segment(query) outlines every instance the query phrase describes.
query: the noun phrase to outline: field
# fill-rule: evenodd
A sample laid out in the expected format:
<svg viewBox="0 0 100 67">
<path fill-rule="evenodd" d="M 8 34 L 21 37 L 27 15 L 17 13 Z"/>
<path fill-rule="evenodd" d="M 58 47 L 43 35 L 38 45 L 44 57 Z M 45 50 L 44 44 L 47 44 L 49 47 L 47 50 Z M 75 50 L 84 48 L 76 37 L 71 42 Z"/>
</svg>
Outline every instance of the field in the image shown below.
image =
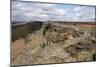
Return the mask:
<svg viewBox="0 0 100 67">
<path fill-rule="evenodd" d="M 96 60 L 96 27 L 95 22 L 63 22 L 51 21 L 45 22 L 47 21 L 42 22 L 36 21 L 32 21 L 34 22 L 28 22 L 24 24 L 16 24 L 18 23 L 12 24 L 12 30 L 11 53 L 11 62 L 12 66 L 15 65 L 23 65 L 40 64 L 46 64 L 59 63 L 76 62 L 94 61 Z"/>
</svg>

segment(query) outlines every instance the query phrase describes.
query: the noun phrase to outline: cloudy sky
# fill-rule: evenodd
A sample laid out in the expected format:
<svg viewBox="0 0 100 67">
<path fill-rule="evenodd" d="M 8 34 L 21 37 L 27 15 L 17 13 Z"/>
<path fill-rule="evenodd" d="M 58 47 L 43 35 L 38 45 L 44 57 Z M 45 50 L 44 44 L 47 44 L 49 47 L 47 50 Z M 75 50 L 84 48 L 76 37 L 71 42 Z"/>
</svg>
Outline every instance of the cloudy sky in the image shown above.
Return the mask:
<svg viewBox="0 0 100 67">
<path fill-rule="evenodd" d="M 12 1 L 12 15 L 11 13 L 12 17 L 12 21 L 87 21 L 94 22 L 95 20 L 95 6 L 82 6 L 78 5 L 64 4 L 57 4 L 43 3 L 27 2 Z"/>
</svg>

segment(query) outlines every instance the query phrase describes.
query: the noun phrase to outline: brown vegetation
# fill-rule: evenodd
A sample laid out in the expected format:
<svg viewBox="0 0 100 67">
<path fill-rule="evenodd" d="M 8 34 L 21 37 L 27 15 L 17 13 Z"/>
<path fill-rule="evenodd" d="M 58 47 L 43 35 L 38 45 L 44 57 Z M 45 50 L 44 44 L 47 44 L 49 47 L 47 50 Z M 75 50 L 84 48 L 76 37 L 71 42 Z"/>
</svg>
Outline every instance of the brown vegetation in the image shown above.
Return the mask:
<svg viewBox="0 0 100 67">
<path fill-rule="evenodd" d="M 53 23 L 43 22 L 45 23 L 40 23 L 36 24 L 32 23 L 21 25 L 16 25 L 12 27 L 12 41 L 11 48 L 12 52 L 11 55 L 12 65 L 21 65 L 38 64 L 55 63 L 71 62 L 84 61 L 95 61 L 96 59 L 96 41 L 95 37 L 96 37 L 95 31 L 96 33 L 95 24 L 91 23 L 72 23 L 56 23 L 58 22 Z"/>
</svg>

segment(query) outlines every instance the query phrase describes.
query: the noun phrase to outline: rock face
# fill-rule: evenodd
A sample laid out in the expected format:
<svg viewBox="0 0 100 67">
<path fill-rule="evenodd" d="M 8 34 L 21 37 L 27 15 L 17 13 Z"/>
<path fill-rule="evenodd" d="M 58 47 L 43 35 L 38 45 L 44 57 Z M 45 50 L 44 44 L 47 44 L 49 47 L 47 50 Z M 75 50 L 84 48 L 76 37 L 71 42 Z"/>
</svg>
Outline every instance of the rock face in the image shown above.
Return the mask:
<svg viewBox="0 0 100 67">
<path fill-rule="evenodd" d="M 17 41 L 12 42 L 11 48 L 12 50 L 11 61 L 12 59 L 12 65 L 25 65 L 36 64 L 40 64 L 57 63 L 74 62 L 81 61 L 95 61 L 96 50 L 95 29 L 95 24 L 94 26 L 90 24 L 80 24 L 82 23 L 75 25 L 76 24 L 58 23 L 50 23 L 46 24 L 44 23 L 41 28 L 41 29 L 38 30 L 32 33 L 27 35 L 25 38 L 16 40 Z M 16 47 L 19 46 L 21 47 Z M 87 29 L 86 27 L 87 25 Z M 20 40 L 20 44 L 19 42 Z M 22 44 L 21 42 L 22 40 Z"/>
</svg>

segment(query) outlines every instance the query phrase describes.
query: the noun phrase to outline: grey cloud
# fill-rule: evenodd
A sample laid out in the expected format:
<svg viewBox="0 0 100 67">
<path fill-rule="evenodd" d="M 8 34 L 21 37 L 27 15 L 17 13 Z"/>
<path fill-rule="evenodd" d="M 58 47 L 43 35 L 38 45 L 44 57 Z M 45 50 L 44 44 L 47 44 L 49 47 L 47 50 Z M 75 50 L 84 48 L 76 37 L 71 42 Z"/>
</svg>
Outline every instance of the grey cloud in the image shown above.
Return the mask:
<svg viewBox="0 0 100 67">
<path fill-rule="evenodd" d="M 73 21 L 95 21 L 95 11 L 94 7 L 90 7 L 78 6 L 73 9 L 69 10 L 67 7 L 66 11 L 64 8 L 57 8 L 57 5 L 55 4 L 49 4 L 35 3 L 18 2 L 12 2 L 12 18 L 13 16 L 12 20 L 17 20 L 21 21 L 26 20 L 26 21 L 35 20 L 50 20 L 63 21 L 67 21 L 71 20 L 71 22 L 73 18 Z"/>
</svg>

